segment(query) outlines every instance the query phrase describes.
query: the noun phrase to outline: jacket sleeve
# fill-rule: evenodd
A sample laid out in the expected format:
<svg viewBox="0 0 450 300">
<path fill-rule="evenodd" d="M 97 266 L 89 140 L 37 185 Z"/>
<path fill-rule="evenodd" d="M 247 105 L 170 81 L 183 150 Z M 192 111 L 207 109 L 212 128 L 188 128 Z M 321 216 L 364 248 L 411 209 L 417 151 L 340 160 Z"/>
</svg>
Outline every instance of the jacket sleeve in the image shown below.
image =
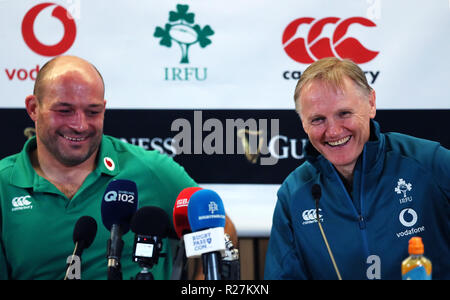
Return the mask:
<svg viewBox="0 0 450 300">
<path fill-rule="evenodd" d="M 1 239 L 0 240 L 0 280 L 7 280 L 8 278 L 7 264 L 5 256 L 3 250 L 3 245 Z"/>
<path fill-rule="evenodd" d="M 298 279 L 308 279 L 305 269 L 304 263 L 300 253 L 297 250 L 295 243 L 295 237 L 292 225 L 292 220 L 289 209 L 288 195 L 282 186 L 278 192 L 278 198 L 273 217 L 273 221 L 266 258 L 265 265 L 264 279 L 269 280 Z"/>
<path fill-rule="evenodd" d="M 450 150 L 447 149 L 441 146 L 439 146 L 436 151 L 434 157 L 432 164 L 433 164 L 433 170 L 432 170 L 434 178 L 436 179 L 440 187 L 443 191 L 447 199 L 447 203 L 450 203 Z"/>
<path fill-rule="evenodd" d="M 7 263 L 6 258 L 4 252 L 4 247 L 2 239 L 2 227 L 1 208 L 1 204 L 0 207 L 0 280 L 5 280 L 9 279 L 8 272 Z"/>
</svg>

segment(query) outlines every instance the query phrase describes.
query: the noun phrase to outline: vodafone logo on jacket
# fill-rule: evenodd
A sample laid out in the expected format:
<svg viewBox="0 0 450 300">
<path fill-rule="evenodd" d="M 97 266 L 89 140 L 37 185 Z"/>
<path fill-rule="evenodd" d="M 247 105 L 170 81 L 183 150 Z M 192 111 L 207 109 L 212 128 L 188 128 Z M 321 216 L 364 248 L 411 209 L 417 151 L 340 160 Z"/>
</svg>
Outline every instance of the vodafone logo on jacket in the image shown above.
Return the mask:
<svg viewBox="0 0 450 300">
<path fill-rule="evenodd" d="M 21 28 L 22 30 L 22 35 L 25 42 L 30 49 L 39 55 L 51 57 L 60 55 L 67 51 L 74 43 L 76 35 L 76 25 L 74 19 L 68 11 L 63 7 L 54 3 L 42 3 L 32 7 L 25 15 L 23 19 Z M 41 42 L 35 34 L 35 22 L 39 15 L 47 8 L 52 8 L 51 16 L 59 20 L 62 24 L 64 31 L 62 38 L 56 44 L 48 45 Z"/>
<path fill-rule="evenodd" d="M 358 64 L 366 63 L 374 59 L 379 53 L 379 51 L 368 49 L 355 37 L 346 35 L 351 26 L 376 27 L 376 24 L 371 20 L 361 17 L 354 17 L 343 19 L 336 17 L 329 17 L 318 19 L 307 17 L 302 17 L 291 22 L 285 29 L 282 36 L 282 43 L 285 51 L 288 56 L 299 63 L 310 64 L 322 58 L 328 57 L 347 58 Z M 324 30 L 325 26 L 331 26 L 333 30 L 332 36 L 324 36 Z"/>
</svg>

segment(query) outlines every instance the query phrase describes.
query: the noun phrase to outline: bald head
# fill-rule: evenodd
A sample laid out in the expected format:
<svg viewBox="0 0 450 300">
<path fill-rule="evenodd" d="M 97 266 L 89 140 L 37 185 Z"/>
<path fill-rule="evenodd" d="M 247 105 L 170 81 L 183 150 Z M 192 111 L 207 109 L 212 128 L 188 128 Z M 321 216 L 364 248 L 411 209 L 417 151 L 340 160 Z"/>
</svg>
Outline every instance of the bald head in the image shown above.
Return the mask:
<svg viewBox="0 0 450 300">
<path fill-rule="evenodd" d="M 92 64 L 85 60 L 75 56 L 58 56 L 47 62 L 40 70 L 36 79 L 33 94 L 36 96 L 39 103 L 43 97 L 49 84 L 58 78 L 65 75 L 75 74 L 82 77 L 87 81 L 97 83 L 100 87 L 104 96 L 104 83 L 103 78 L 98 70 Z"/>
</svg>

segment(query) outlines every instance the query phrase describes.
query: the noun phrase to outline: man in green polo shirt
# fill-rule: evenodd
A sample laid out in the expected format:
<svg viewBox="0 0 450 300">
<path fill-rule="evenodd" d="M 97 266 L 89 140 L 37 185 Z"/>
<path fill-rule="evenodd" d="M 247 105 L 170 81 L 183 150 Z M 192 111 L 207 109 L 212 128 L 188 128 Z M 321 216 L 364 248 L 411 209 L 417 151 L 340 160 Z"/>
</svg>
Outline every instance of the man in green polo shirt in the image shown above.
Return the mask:
<svg viewBox="0 0 450 300">
<path fill-rule="evenodd" d="M 64 279 L 67 259 L 72 253 L 74 246 L 72 239 L 74 225 L 81 216 L 88 215 L 97 220 L 98 230 L 94 242 L 82 255 L 81 274 L 82 279 L 107 279 L 106 243 L 111 234 L 102 224 L 100 205 L 106 187 L 112 179 L 127 179 L 136 182 L 138 188 L 139 206 L 157 206 L 162 208 L 171 216 L 176 197 L 183 188 L 197 185 L 180 166 L 167 156 L 124 143 L 115 138 L 103 135 L 103 126 L 105 107 L 103 79 L 97 69 L 87 61 L 74 56 L 62 56 L 51 60 L 42 67 L 37 77 L 33 95 L 28 96 L 25 101 L 27 112 L 35 124 L 36 136 L 28 141 L 21 152 L 0 161 L 0 279 Z M 121 260 L 123 279 L 130 279 L 140 271 L 139 266 L 131 260 L 134 235 L 131 231 L 122 236 L 125 245 Z M 167 238 L 162 252 L 167 253 L 151 271 L 156 279 L 169 279 L 171 274 L 172 258 Z M 227 219 L 228 231 L 236 238 L 233 224 Z"/>
</svg>

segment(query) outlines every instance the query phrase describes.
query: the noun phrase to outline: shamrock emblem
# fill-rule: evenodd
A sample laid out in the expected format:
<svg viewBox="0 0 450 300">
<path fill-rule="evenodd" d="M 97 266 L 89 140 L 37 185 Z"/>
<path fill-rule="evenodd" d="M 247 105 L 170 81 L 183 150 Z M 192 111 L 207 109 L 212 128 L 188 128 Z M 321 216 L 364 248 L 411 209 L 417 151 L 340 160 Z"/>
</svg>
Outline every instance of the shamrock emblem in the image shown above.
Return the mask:
<svg viewBox="0 0 450 300">
<path fill-rule="evenodd" d="M 188 52 L 190 46 L 194 44 L 198 43 L 202 49 L 211 44 L 210 36 L 215 33 L 209 25 L 204 26 L 203 28 L 199 25 L 194 23 L 195 14 L 188 12 L 189 6 L 178 4 L 176 7 L 176 11 L 169 11 L 169 23 L 165 24 L 164 28 L 157 26 L 154 33 L 154 37 L 161 38 L 160 45 L 171 48 L 173 42 L 177 43 L 181 49 L 181 59 L 180 63 L 189 63 Z"/>
<path fill-rule="evenodd" d="M 397 186 L 394 190 L 397 194 L 399 194 L 403 193 L 404 197 L 406 197 L 406 192 L 412 190 L 412 184 L 410 183 L 405 183 L 407 182 L 403 179 L 401 177 L 398 181 Z"/>
</svg>

